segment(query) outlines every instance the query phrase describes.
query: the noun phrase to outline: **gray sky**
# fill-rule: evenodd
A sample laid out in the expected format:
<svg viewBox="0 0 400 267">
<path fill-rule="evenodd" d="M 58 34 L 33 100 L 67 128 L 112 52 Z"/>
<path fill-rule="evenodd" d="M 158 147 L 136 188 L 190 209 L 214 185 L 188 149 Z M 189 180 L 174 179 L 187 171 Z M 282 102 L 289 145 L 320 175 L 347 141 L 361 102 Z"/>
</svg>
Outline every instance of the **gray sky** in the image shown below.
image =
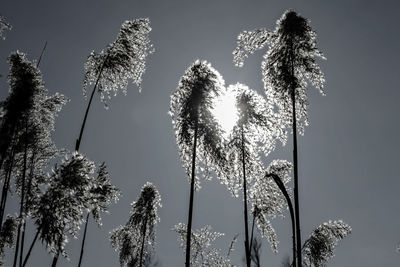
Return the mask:
<svg viewBox="0 0 400 267">
<path fill-rule="evenodd" d="M 400 257 L 395 248 L 400 239 L 399 187 L 400 181 L 397 172 L 400 161 L 397 153 L 400 148 L 396 139 L 399 129 L 398 82 L 400 55 L 398 51 L 400 44 L 398 15 L 399 5 L 397 1 L 317 1 L 240 1 L 236 0 L 128 1 L 41 1 L 1 0 L 0 12 L 13 26 L 12 31 L 6 31 L 6 40 L 0 42 L 0 99 L 4 100 L 8 91 L 6 76 L 9 67 L 5 59 L 16 49 L 27 53 L 30 59 L 38 58 L 46 39 L 49 43 L 40 67 L 50 93 L 61 92 L 71 99 L 58 118 L 54 137 L 57 145 L 72 150 L 81 122 L 86 103 L 82 95 L 83 65 L 91 50 L 98 51 L 114 40 L 123 20 L 149 16 L 153 30 L 150 35 L 156 50 L 148 59 L 147 70 L 143 77 L 143 90 L 140 94 L 135 86 L 129 84 L 127 96 L 119 95 L 109 102 L 110 110 L 104 109 L 97 95 L 89 116 L 80 150 L 95 162 L 107 162 L 114 183 L 122 190 L 123 196 L 104 218 L 103 229 L 90 224 L 83 266 L 118 266 L 118 256 L 109 245 L 108 232 L 128 219 L 131 202 L 137 198 L 141 187 L 147 181 L 153 182 L 161 193 L 163 207 L 160 211 L 161 221 L 157 227 L 157 254 L 164 267 L 184 265 L 184 255 L 171 228 L 180 221 L 186 223 L 189 193 L 189 185 L 181 165 L 170 118 L 168 114 L 170 95 L 175 91 L 180 77 L 188 66 L 197 58 L 206 59 L 222 74 L 227 84 L 241 82 L 262 93 L 261 62 L 264 51 L 257 52 L 246 61 L 243 68 L 236 68 L 232 62 L 232 52 L 235 47 L 237 35 L 242 31 L 265 27 L 273 30 L 276 21 L 286 9 L 292 8 L 311 21 L 312 27 L 317 31 L 319 48 L 324 52 L 328 60 L 320 64 L 326 76 L 326 96 L 322 96 L 314 89 L 309 90 L 309 113 L 310 125 L 299 139 L 300 200 L 303 240 L 318 225 L 330 219 L 342 219 L 353 227 L 353 233 L 340 243 L 329 266 L 398 266 Z M 227 233 L 215 245 L 226 251 L 235 233 L 241 234 L 232 257 L 232 263 L 242 266 L 243 248 L 242 198 L 234 199 L 227 190 L 215 180 L 203 183 L 203 189 L 195 194 L 194 227 L 199 228 L 209 224 L 217 231 Z M 267 240 L 263 239 L 262 266 L 279 266 L 283 257 L 291 254 L 290 218 L 288 213 L 286 218 L 272 220 L 280 241 L 278 254 L 271 253 Z M 40 243 L 36 245 L 29 266 L 45 266 L 51 264 L 51 257 Z M 70 240 L 68 248 L 71 258 L 70 262 L 61 259 L 58 266 L 77 266 L 80 244 L 80 240 Z M 292 160 L 292 146 L 290 141 L 285 147 L 279 147 L 268 157 L 267 161 L 277 158 Z M 15 212 L 15 202 L 9 202 L 8 211 Z M 33 228 L 28 227 L 28 243 L 32 238 Z"/>
</svg>

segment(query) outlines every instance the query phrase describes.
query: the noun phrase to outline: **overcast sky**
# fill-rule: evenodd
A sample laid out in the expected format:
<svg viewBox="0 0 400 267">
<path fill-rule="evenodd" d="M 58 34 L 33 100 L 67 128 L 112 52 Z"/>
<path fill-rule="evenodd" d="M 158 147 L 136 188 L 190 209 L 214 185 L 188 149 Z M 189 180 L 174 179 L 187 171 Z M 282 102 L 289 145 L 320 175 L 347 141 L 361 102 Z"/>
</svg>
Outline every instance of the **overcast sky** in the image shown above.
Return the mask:
<svg viewBox="0 0 400 267">
<path fill-rule="evenodd" d="M 109 102 L 110 110 L 104 109 L 97 95 L 89 116 L 80 150 L 97 163 L 106 161 L 113 181 L 122 191 L 123 196 L 119 202 L 111 207 L 110 214 L 103 216 L 105 225 L 100 229 L 92 223 L 89 229 L 83 266 L 118 266 L 118 254 L 112 249 L 108 240 L 109 231 L 128 220 L 131 202 L 137 198 L 143 183 L 151 180 L 158 188 L 162 198 L 161 221 L 157 227 L 156 253 L 164 267 L 184 266 L 184 255 L 171 228 L 179 222 L 186 222 L 189 196 L 189 185 L 180 161 L 170 118 L 168 114 L 170 95 L 175 91 L 180 77 L 188 66 L 197 58 L 208 60 L 223 76 L 227 84 L 241 82 L 263 94 L 260 64 L 265 51 L 257 52 L 246 61 L 243 68 L 236 68 L 232 62 L 232 52 L 235 47 L 237 35 L 242 31 L 265 27 L 273 30 L 276 21 L 286 9 L 292 8 L 311 21 L 312 28 L 316 29 L 318 45 L 328 59 L 319 63 L 326 76 L 326 97 L 313 88 L 308 91 L 310 125 L 299 139 L 300 202 L 303 240 L 318 225 L 330 219 L 342 219 L 353 227 L 353 233 L 340 243 L 329 266 L 399 266 L 400 253 L 396 253 L 396 245 L 400 240 L 400 213 L 399 144 L 395 136 L 399 136 L 400 95 L 399 84 L 400 41 L 399 30 L 398 1 L 328 1 L 310 0 L 304 1 L 173 0 L 167 1 L 103 0 L 83 1 L 1 0 L 0 12 L 13 26 L 12 31 L 5 32 L 6 39 L 0 41 L 0 99 L 4 100 L 8 93 L 7 75 L 9 67 L 6 60 L 9 54 L 17 49 L 28 54 L 29 59 L 37 59 L 46 40 L 48 45 L 40 66 L 47 87 L 51 93 L 61 92 L 71 99 L 62 111 L 57 121 L 54 137 L 57 147 L 73 149 L 86 104 L 82 94 L 83 65 L 91 50 L 98 51 L 114 40 L 123 21 L 143 17 L 150 17 L 152 29 L 150 36 L 156 51 L 148 59 L 146 72 L 143 77 L 142 93 L 133 85 L 129 85 L 127 96 L 119 95 Z M 240 234 L 232 259 L 234 264 L 242 267 L 243 246 L 242 198 L 235 199 L 215 178 L 212 182 L 202 182 L 203 188 L 195 195 L 194 229 L 210 224 L 215 231 L 226 233 L 215 245 L 226 252 L 234 234 Z M 279 266 L 284 257 L 291 254 L 290 216 L 285 218 L 272 220 L 279 239 L 279 254 L 273 254 L 267 241 L 263 239 L 262 266 Z M 36 245 L 29 266 L 51 266 L 51 257 L 40 243 Z M 80 240 L 70 240 L 68 248 L 71 260 L 60 259 L 58 266 L 76 266 L 79 256 Z M 285 147 L 278 147 L 267 159 L 266 163 L 276 158 L 292 160 L 292 145 L 289 141 Z M 10 201 L 7 209 L 10 214 L 16 211 L 15 202 Z M 32 239 L 33 229 L 29 226 L 27 241 Z"/>
</svg>

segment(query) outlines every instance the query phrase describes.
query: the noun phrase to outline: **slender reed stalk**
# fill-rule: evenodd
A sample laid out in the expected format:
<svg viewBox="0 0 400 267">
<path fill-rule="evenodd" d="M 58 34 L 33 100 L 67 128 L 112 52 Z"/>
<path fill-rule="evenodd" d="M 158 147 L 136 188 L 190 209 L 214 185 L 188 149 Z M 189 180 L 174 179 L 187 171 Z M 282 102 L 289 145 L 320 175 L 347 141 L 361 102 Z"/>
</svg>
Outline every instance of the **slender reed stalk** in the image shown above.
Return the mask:
<svg viewBox="0 0 400 267">
<path fill-rule="evenodd" d="M 293 262 L 291 266 L 296 267 L 296 239 L 295 241 L 296 234 L 295 219 L 293 206 L 289 195 L 284 185 L 279 177 L 275 174 L 271 174 L 272 177 L 275 182 L 285 197 L 286 200 L 288 205 L 291 218 L 292 234 L 292 258 Z"/>
<path fill-rule="evenodd" d="M 85 126 L 88 114 L 90 109 L 94 94 L 96 90 L 103 71 L 104 70 L 105 62 L 107 61 L 109 54 L 107 54 L 107 56 L 103 62 L 99 73 L 96 80 L 95 84 L 91 93 L 90 97 L 85 113 L 83 121 L 81 127 L 78 139 L 76 140 L 75 151 L 79 151 L 80 146 L 82 138 L 83 133 Z"/>
<path fill-rule="evenodd" d="M 86 238 L 88 223 L 90 216 L 90 212 L 88 212 L 86 219 L 84 231 L 82 242 L 80 256 L 78 266 L 79 267 L 81 266 L 82 259 L 84 251 L 84 247 Z"/>
<path fill-rule="evenodd" d="M 26 267 L 25 266 L 31 254 L 33 248 L 36 242 L 39 235 L 41 229 L 39 228 L 36 233 L 34 238 L 28 251 L 23 262 L 22 267 Z"/>
<path fill-rule="evenodd" d="M 250 253 L 249 241 L 248 224 L 248 220 L 247 199 L 247 192 L 246 171 L 245 160 L 244 139 L 244 133 L 243 126 L 241 126 L 241 139 L 242 159 L 243 178 L 243 182 L 244 210 L 244 214 L 245 234 L 245 243 L 246 261 L 247 267 L 250 267 L 251 262 Z"/>
<path fill-rule="evenodd" d="M 190 193 L 189 212 L 188 217 L 186 247 L 186 258 L 185 265 L 186 267 L 190 267 L 190 250 L 192 225 L 193 205 L 195 177 L 196 152 L 197 143 L 198 123 L 198 118 L 195 123 L 194 136 L 193 148 L 192 163 L 192 173 L 190 189 Z"/>
<path fill-rule="evenodd" d="M 140 255 L 139 267 L 142 267 L 143 265 L 143 259 L 144 247 L 146 234 L 147 226 L 147 217 L 149 216 L 146 216 L 143 224 L 142 241 Z"/>
</svg>

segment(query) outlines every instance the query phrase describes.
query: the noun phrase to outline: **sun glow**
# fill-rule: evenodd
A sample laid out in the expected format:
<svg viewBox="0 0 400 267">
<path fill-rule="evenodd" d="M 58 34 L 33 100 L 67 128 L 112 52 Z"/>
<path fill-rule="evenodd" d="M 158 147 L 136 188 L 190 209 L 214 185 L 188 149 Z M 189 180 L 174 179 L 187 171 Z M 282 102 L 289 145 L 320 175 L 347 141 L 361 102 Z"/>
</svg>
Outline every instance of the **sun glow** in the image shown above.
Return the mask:
<svg viewBox="0 0 400 267">
<path fill-rule="evenodd" d="M 214 107 L 212 110 L 213 114 L 222 128 L 224 137 L 227 138 L 231 132 L 238 119 L 238 114 L 237 109 L 235 103 L 235 94 L 225 91 L 224 93 L 217 97 L 214 103 Z"/>
</svg>

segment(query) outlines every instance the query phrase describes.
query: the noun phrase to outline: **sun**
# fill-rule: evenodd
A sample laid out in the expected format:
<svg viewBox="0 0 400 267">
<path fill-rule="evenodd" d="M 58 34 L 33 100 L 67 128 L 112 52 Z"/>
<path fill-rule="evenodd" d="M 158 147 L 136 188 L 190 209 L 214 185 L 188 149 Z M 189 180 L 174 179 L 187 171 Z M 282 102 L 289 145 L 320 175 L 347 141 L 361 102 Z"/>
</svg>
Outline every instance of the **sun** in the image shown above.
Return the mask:
<svg viewBox="0 0 400 267">
<path fill-rule="evenodd" d="M 238 114 L 235 102 L 235 95 L 226 91 L 225 91 L 216 98 L 214 102 L 214 106 L 211 112 L 212 112 L 223 131 L 223 135 L 226 139 L 231 132 L 238 119 Z"/>
</svg>

